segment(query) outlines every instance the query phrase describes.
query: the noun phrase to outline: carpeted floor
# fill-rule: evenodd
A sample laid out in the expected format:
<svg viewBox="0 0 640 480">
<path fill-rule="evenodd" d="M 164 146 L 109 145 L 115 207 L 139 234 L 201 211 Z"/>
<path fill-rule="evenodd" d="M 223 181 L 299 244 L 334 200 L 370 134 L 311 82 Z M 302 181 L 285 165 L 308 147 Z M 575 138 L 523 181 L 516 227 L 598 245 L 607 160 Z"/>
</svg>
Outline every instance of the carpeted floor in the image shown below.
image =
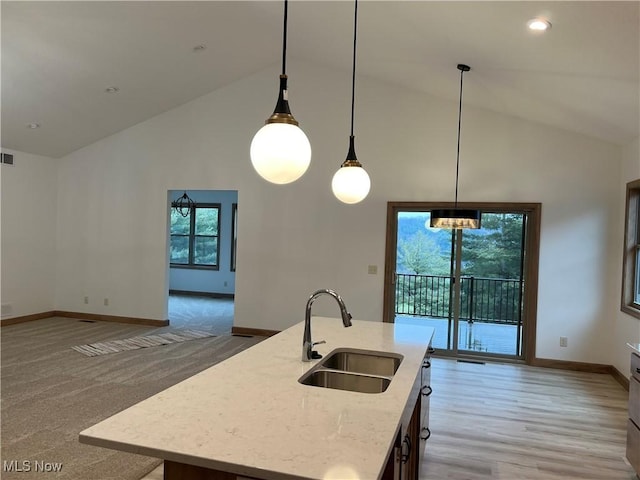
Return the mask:
<svg viewBox="0 0 640 480">
<path fill-rule="evenodd" d="M 261 341 L 260 337 L 221 336 L 88 358 L 70 348 L 77 345 L 172 331 L 174 327 L 154 328 L 103 322 L 85 322 L 73 319 L 53 318 L 1 328 L 0 332 L 1 348 L 1 457 L 4 471 L 0 473 L 2 480 L 48 478 L 75 480 L 138 480 L 161 462 L 156 459 L 80 444 L 77 435 L 82 430 Z M 62 472 L 44 474 L 33 470 L 36 461 L 62 464 Z M 17 472 L 15 466 L 30 462 L 31 471 Z M 16 461 L 12 472 L 5 466 L 12 461 Z"/>
<path fill-rule="evenodd" d="M 73 346 L 72 349 L 87 356 L 95 356 L 115 353 L 143 348 L 148 348 L 186 341 L 211 337 L 215 335 L 208 332 L 186 329 L 182 329 L 166 333 L 158 333 L 151 335 L 131 337 L 131 338 Z"/>
<path fill-rule="evenodd" d="M 216 335 L 229 335 L 233 326 L 234 312 L 234 300 L 229 298 L 215 298 L 170 294 L 168 302 L 168 313 L 170 326 L 177 328 L 187 328 L 201 330 L 210 332 Z"/>
</svg>

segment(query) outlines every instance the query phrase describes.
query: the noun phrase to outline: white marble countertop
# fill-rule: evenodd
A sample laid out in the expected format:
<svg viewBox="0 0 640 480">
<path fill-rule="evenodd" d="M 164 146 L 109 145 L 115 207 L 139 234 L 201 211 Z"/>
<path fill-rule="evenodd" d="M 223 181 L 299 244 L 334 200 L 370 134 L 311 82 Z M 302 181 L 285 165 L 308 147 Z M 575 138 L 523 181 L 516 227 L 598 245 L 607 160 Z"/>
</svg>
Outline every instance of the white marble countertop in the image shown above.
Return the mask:
<svg viewBox="0 0 640 480">
<path fill-rule="evenodd" d="M 303 322 L 296 325 L 232 357 L 81 432 L 80 442 L 268 480 L 295 479 L 337 480 L 346 478 L 375 479 L 380 475 L 396 434 L 403 410 L 408 400 L 433 332 L 433 328 L 410 324 L 394 324 L 354 320 L 352 328 L 344 328 L 339 318 L 312 317 L 312 341 L 326 340 L 326 344 L 314 347 L 323 355 L 342 347 L 401 353 L 404 358 L 389 387 L 384 393 L 368 394 L 302 385 L 297 380 L 318 361 L 301 362 Z"/>
</svg>

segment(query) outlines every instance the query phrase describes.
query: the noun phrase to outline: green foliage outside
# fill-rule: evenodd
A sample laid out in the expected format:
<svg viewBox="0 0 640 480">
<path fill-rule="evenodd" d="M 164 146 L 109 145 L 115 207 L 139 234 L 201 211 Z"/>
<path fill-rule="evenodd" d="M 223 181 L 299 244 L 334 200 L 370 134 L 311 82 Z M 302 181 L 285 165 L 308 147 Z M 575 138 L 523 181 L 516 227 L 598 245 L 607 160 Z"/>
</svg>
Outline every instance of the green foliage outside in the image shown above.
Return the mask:
<svg viewBox="0 0 640 480">
<path fill-rule="evenodd" d="M 482 229 L 478 231 L 474 230 L 468 230 L 464 232 L 463 241 L 463 275 L 489 278 L 516 279 L 520 278 L 523 215 L 519 214 L 484 214 L 482 220 Z"/>
<path fill-rule="evenodd" d="M 218 243 L 219 229 L 218 208 L 194 207 L 185 218 L 176 209 L 171 209 L 171 224 L 170 231 L 171 235 L 170 256 L 170 262 L 174 264 L 211 266 L 218 264 Z"/>
<path fill-rule="evenodd" d="M 449 255 L 442 252 L 435 239 L 427 235 L 426 231 L 418 231 L 407 238 L 398 240 L 397 263 L 412 273 L 420 275 L 448 275 L 450 271 L 450 266 Z"/>
<path fill-rule="evenodd" d="M 518 321 L 520 305 L 520 279 L 523 214 L 483 214 L 481 230 L 463 230 L 462 241 L 461 317 L 512 323 Z M 452 231 L 428 228 L 429 212 L 411 213 L 407 212 L 399 215 L 398 222 L 397 257 L 396 312 L 405 314 L 429 316 L 448 316 L 452 292 L 450 279 Z"/>
</svg>

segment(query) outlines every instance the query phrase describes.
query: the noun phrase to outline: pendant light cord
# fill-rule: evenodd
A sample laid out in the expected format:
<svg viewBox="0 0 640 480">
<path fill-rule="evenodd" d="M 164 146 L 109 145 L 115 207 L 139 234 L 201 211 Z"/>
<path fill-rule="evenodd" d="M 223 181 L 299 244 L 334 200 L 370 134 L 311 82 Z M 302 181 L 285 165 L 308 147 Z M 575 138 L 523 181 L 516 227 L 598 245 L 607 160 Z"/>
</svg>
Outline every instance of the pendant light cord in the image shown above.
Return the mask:
<svg viewBox="0 0 640 480">
<path fill-rule="evenodd" d="M 355 0 L 354 15 L 354 29 L 353 50 L 352 73 L 352 85 L 351 114 L 351 125 L 350 136 L 353 137 L 354 135 L 354 120 L 355 98 L 355 85 L 356 63 L 356 57 L 357 35 L 357 20 L 358 4 L 358 0 Z"/>
<path fill-rule="evenodd" d="M 459 171 L 460 149 L 461 123 L 462 107 L 463 78 L 464 70 L 465 69 L 461 69 L 460 88 L 459 102 L 459 106 L 457 146 L 456 171 L 455 199 L 454 208 L 457 208 L 458 200 L 458 183 Z"/>
<path fill-rule="evenodd" d="M 282 75 L 286 75 L 286 59 L 287 39 L 287 35 L 288 13 L 288 0 L 284 0 L 284 14 L 283 37 L 283 41 L 282 64 Z"/>
</svg>

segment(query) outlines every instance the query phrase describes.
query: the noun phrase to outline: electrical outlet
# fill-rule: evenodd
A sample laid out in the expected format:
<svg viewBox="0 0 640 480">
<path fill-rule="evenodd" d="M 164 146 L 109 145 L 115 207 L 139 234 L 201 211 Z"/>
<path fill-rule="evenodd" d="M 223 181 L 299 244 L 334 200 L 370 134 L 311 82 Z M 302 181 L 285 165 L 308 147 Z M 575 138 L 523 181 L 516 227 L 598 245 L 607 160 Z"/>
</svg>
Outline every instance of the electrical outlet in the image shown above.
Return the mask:
<svg viewBox="0 0 640 480">
<path fill-rule="evenodd" d="M 226 281 L 224 281 L 224 286 L 227 287 L 228 286 L 228 282 Z"/>
<path fill-rule="evenodd" d="M 567 347 L 568 345 L 568 337 L 560 337 L 560 347 Z"/>
<path fill-rule="evenodd" d="M 86 296 L 84 298 L 84 304 L 88 304 L 89 302 L 89 298 L 90 297 Z"/>
<path fill-rule="evenodd" d="M 109 300 L 108 298 L 104 298 L 104 306 L 109 306 Z"/>
<path fill-rule="evenodd" d="M 369 265 L 368 268 L 368 274 L 372 274 L 373 275 L 377 274 L 377 265 Z"/>
</svg>

